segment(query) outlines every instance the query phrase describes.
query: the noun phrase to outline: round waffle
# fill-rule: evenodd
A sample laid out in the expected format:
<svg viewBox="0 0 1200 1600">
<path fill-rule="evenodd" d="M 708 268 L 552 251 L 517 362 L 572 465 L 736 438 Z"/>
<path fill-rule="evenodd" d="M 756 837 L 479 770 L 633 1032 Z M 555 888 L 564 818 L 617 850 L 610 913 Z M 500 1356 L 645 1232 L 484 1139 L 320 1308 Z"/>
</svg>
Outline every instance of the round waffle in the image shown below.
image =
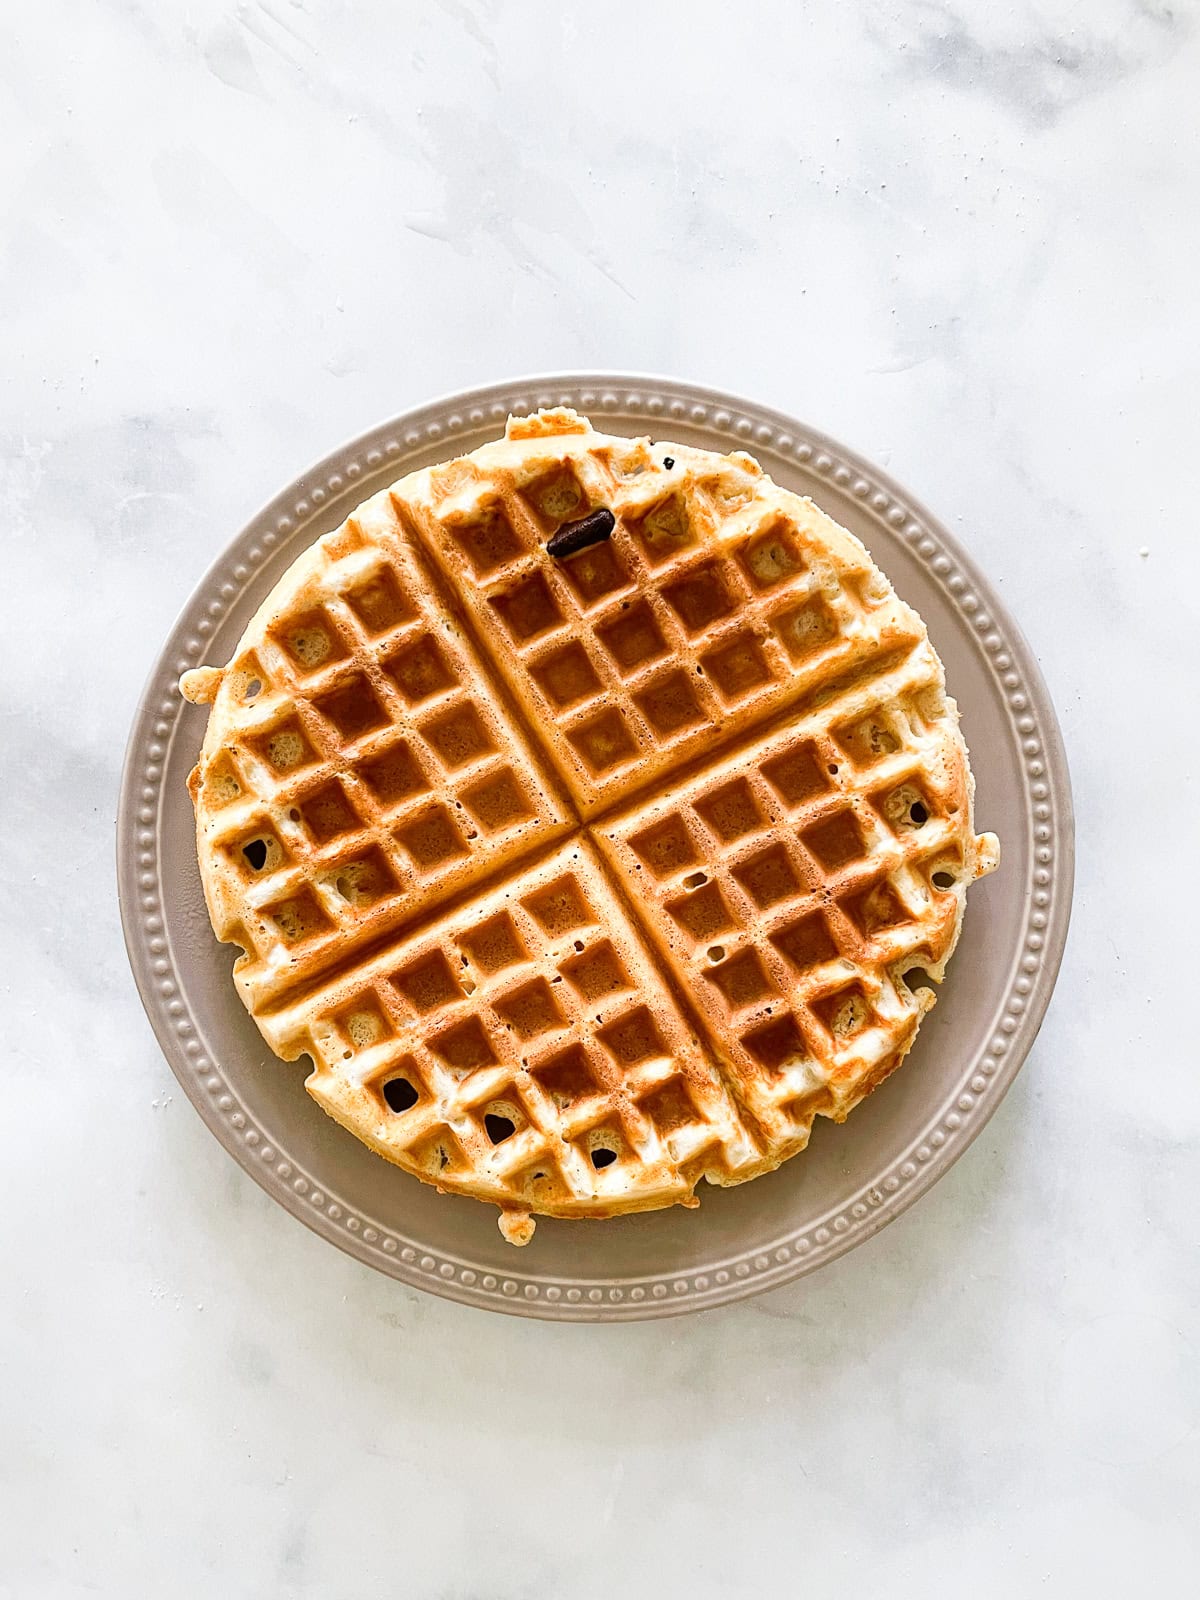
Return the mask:
<svg viewBox="0 0 1200 1600">
<path fill-rule="evenodd" d="M 437 1187 L 497 1202 L 506 1237 L 525 1243 L 535 1214 L 600 1217 L 694 1200 L 698 1180 L 732 1184 L 771 1169 L 806 1143 L 815 1114 L 840 1119 L 902 1060 L 934 995 L 913 970 L 939 982 L 958 934 L 967 885 L 997 862 L 995 837 L 972 832 L 972 783 L 954 704 L 920 618 L 897 598 L 860 543 L 806 500 L 776 487 L 751 458 L 601 435 L 570 411 L 510 419 L 504 440 L 407 478 L 371 500 L 293 565 L 251 622 L 229 667 L 187 673 L 183 693 L 213 706 L 192 788 L 204 890 L 217 936 L 242 946 L 234 981 L 268 1043 L 282 1058 L 313 1057 L 308 1089 L 322 1106 L 372 1148 Z"/>
</svg>

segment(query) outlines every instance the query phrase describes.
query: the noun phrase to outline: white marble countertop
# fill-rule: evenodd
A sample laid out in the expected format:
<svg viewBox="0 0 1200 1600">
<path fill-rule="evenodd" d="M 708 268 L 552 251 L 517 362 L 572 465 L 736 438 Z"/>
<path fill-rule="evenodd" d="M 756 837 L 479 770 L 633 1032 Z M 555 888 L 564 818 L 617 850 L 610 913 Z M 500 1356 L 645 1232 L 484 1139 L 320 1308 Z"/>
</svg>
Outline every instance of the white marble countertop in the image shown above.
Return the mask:
<svg viewBox="0 0 1200 1600">
<path fill-rule="evenodd" d="M 435 1600 L 656 1596 L 1181 1595 L 1194 1582 L 1200 1497 L 1200 1062 L 1187 1001 L 1198 887 L 1196 423 L 1200 12 L 1192 2 L 677 6 L 292 0 L 48 1 L 8 17 L 0 59 L 0 532 L 9 569 L 1 644 L 5 1093 L 0 1129 L 0 1597 L 396 1596 Z M 821 1273 L 742 1306 L 674 1323 L 568 1328 L 491 1316 L 412 1293 L 339 1254 L 278 1209 L 223 1153 L 176 1088 L 141 1012 L 123 951 L 114 896 L 113 817 L 122 747 L 144 676 L 175 611 L 229 535 L 278 487 L 343 437 L 438 392 L 523 371 L 596 366 L 675 373 L 749 394 L 806 418 L 881 462 L 937 511 L 982 560 L 1035 645 L 1058 705 L 1072 762 L 1080 834 L 1076 915 L 1058 993 L 1036 1049 L 997 1117 L 945 1181 L 885 1232 Z"/>
</svg>

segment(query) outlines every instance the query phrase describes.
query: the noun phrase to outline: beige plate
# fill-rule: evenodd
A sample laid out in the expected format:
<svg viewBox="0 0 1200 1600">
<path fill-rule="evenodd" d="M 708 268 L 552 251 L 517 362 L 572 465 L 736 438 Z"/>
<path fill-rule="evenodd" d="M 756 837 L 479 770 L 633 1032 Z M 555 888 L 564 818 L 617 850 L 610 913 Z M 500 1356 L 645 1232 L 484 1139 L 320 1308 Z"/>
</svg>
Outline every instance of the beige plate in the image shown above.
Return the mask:
<svg viewBox="0 0 1200 1600">
<path fill-rule="evenodd" d="M 612 1320 L 667 1315 L 731 1301 L 810 1271 L 877 1231 L 931 1185 L 979 1133 L 1027 1054 L 1051 994 L 1067 932 L 1073 873 L 1073 828 L 1068 776 L 1055 717 L 1031 652 L 990 587 L 944 528 L 885 475 L 832 441 L 791 419 L 739 399 L 670 380 L 611 374 L 565 374 L 491 386 L 431 403 L 352 441 L 300 478 L 254 518 L 203 579 L 169 637 L 147 684 L 129 741 L 118 818 L 118 877 L 127 947 L 147 1013 L 181 1085 L 221 1142 L 267 1191 L 316 1231 L 373 1267 L 448 1297 L 501 1311 L 564 1320 Z M 546 1221 L 520 1254 L 501 1238 L 491 1206 L 437 1192 L 382 1161 L 319 1111 L 303 1089 L 308 1059 L 287 1066 L 273 1058 L 236 996 L 230 974 L 235 952 L 210 933 L 195 857 L 192 810 L 185 783 L 203 737 L 206 710 L 185 705 L 174 687 L 183 669 L 230 655 L 248 619 L 294 557 L 374 491 L 408 471 L 468 450 L 501 432 L 506 414 L 559 403 L 575 406 L 607 431 L 652 435 L 721 451 L 744 446 L 783 485 L 807 494 L 863 539 L 896 588 L 923 615 L 957 700 L 977 782 L 976 823 L 1003 839 L 1002 868 L 971 889 L 964 933 L 938 1000 L 906 1065 L 840 1127 L 818 1121 L 808 1150 L 771 1175 L 730 1191 L 703 1187 L 699 1212 L 676 1209 L 597 1222 Z"/>
</svg>

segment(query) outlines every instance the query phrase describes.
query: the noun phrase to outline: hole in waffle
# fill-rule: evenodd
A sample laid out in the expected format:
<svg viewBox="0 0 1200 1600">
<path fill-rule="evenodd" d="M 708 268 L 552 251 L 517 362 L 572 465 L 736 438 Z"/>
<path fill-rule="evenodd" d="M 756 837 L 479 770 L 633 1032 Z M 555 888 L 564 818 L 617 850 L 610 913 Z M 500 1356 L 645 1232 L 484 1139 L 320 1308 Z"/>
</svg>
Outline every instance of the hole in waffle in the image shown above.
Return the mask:
<svg viewBox="0 0 1200 1600">
<path fill-rule="evenodd" d="M 570 731 L 568 738 L 592 776 L 597 777 L 632 759 L 637 754 L 637 746 L 622 715 L 617 709 L 610 707 L 597 716 Z"/>
<path fill-rule="evenodd" d="M 565 466 L 535 479 L 523 488 L 522 495 L 537 516 L 553 527 L 563 522 L 581 517 L 586 507 L 584 492 L 572 470 Z"/>
<path fill-rule="evenodd" d="M 343 742 L 353 742 L 370 732 L 387 725 L 388 715 L 377 699 L 367 677 L 357 673 L 346 679 L 330 692 L 313 698 L 313 705 L 336 729 Z"/>
<path fill-rule="evenodd" d="M 849 725 L 844 725 L 833 730 L 834 737 L 853 761 L 860 766 L 872 765 L 900 748 L 899 741 L 879 712 L 873 712 Z"/>
<path fill-rule="evenodd" d="M 524 899 L 522 903 L 549 936 L 561 937 L 580 927 L 590 925 L 594 920 L 574 877 L 565 875 L 536 893 Z"/>
<path fill-rule="evenodd" d="M 664 739 L 681 731 L 704 722 L 707 717 L 697 702 L 691 683 L 683 671 L 676 670 L 659 679 L 635 696 L 635 701 L 657 734 Z"/>
<path fill-rule="evenodd" d="M 657 565 L 694 541 L 694 537 L 682 496 L 674 494 L 650 510 L 641 520 L 630 520 L 628 525 L 636 538 L 640 541 L 650 561 Z"/>
<path fill-rule="evenodd" d="M 461 939 L 461 945 L 478 969 L 486 973 L 493 973 L 529 959 L 514 924 L 507 913 L 501 912 Z"/>
<path fill-rule="evenodd" d="M 479 1018 L 470 1017 L 431 1041 L 430 1048 L 452 1070 L 464 1074 L 495 1063 L 496 1058 Z"/>
<path fill-rule="evenodd" d="M 695 803 L 695 809 L 720 840 L 729 844 L 763 826 L 764 820 L 747 780 L 739 778 L 725 785 L 706 798 Z"/>
<path fill-rule="evenodd" d="M 908 782 L 889 792 L 871 796 L 872 802 L 894 832 L 898 834 L 920 828 L 929 819 L 930 807 L 923 792 L 917 784 Z"/>
<path fill-rule="evenodd" d="M 553 1165 L 543 1165 L 516 1176 L 510 1175 L 509 1182 L 519 1186 L 531 1200 L 543 1205 L 566 1201 L 571 1197 L 571 1190 L 565 1183 L 558 1168 Z M 541 1160 L 545 1162 L 544 1155 Z"/>
<path fill-rule="evenodd" d="M 602 644 L 615 661 L 622 674 L 628 674 L 640 666 L 664 655 L 667 647 L 651 608 L 644 600 L 640 600 L 621 613 L 616 620 L 597 627 L 596 632 Z"/>
<path fill-rule="evenodd" d="M 801 971 L 834 959 L 839 955 L 839 949 L 830 932 L 827 922 L 821 913 L 815 912 L 788 925 L 771 936 L 771 941 L 792 964 Z"/>
<path fill-rule="evenodd" d="M 726 952 L 724 947 L 720 945 L 714 945 L 709 948 L 707 952 L 707 957 L 709 961 L 715 964 L 724 960 Z"/>
<path fill-rule="evenodd" d="M 368 1049 L 392 1033 L 390 1027 L 381 1013 L 373 1004 L 365 1004 L 361 1000 L 337 1017 L 341 1029 L 356 1050 Z"/>
<path fill-rule="evenodd" d="M 727 703 L 732 703 L 772 680 L 773 674 L 757 641 L 748 634 L 736 638 L 730 643 L 702 657 L 703 667 Z"/>
<path fill-rule="evenodd" d="M 533 817 L 533 811 L 526 796 L 510 771 L 504 770 L 479 782 L 463 791 L 463 798 L 473 817 L 489 832 L 498 832 Z"/>
<path fill-rule="evenodd" d="M 383 664 L 384 669 L 409 704 L 417 704 L 452 686 L 458 681 L 447 663 L 441 647 L 432 635 L 424 634 L 389 658 Z"/>
<path fill-rule="evenodd" d="M 864 854 L 865 848 L 859 826 L 853 812 L 847 809 L 840 811 L 823 821 L 803 831 L 800 836 L 804 844 L 825 870 L 835 871 Z"/>
<path fill-rule="evenodd" d="M 255 873 L 261 873 L 265 868 L 272 870 L 283 862 L 283 852 L 278 840 L 272 834 L 260 834 L 243 843 L 240 847 L 241 854 L 247 866 Z"/>
<path fill-rule="evenodd" d="M 735 869 L 734 876 L 761 910 L 793 896 L 800 890 L 800 883 L 786 850 L 782 844 L 777 843 L 762 851 Z"/>
<path fill-rule="evenodd" d="M 563 619 L 543 575 L 536 572 L 505 593 L 489 598 L 489 602 L 499 615 L 511 637 L 519 644 L 558 625 Z"/>
<path fill-rule="evenodd" d="M 746 949 L 705 974 L 721 993 L 730 1009 L 735 1011 L 755 1003 L 777 990 L 762 966 L 761 960 L 754 949 Z"/>
<path fill-rule="evenodd" d="M 288 944 L 293 945 L 327 932 L 331 929 L 332 923 L 310 890 L 304 891 L 280 903 L 266 908 L 265 914 L 275 925 L 280 935 Z"/>
<path fill-rule="evenodd" d="M 632 848 L 659 879 L 669 877 L 683 867 L 691 865 L 697 860 L 696 849 L 680 815 L 676 814 L 634 836 L 630 841 Z"/>
<path fill-rule="evenodd" d="M 362 582 L 346 590 L 343 597 L 366 631 L 373 635 L 382 633 L 413 617 L 415 610 L 390 567 L 382 567 Z"/>
<path fill-rule="evenodd" d="M 565 1018 L 546 981 L 540 977 L 493 1003 L 495 1011 L 523 1042 L 566 1025 Z"/>
<path fill-rule="evenodd" d="M 624 586 L 629 580 L 617 550 L 610 541 L 591 545 L 560 564 L 560 570 L 585 610 L 604 596 Z"/>
<path fill-rule="evenodd" d="M 247 742 L 252 750 L 277 773 L 290 773 L 313 762 L 317 758 L 298 720 L 293 717 Z"/>
<path fill-rule="evenodd" d="M 625 1152 L 626 1146 L 620 1129 L 613 1121 L 587 1131 L 578 1142 L 595 1170 L 602 1170 L 616 1163 Z"/>
<path fill-rule="evenodd" d="M 387 1081 L 383 1087 L 383 1096 L 390 1110 L 398 1114 L 406 1112 L 418 1103 L 420 1095 L 417 1089 L 407 1078 L 397 1077 Z"/>
<path fill-rule="evenodd" d="M 632 987 L 629 978 L 612 944 L 606 939 L 576 959 L 562 963 L 561 970 L 572 986 L 586 1002 L 592 1003 L 606 996 Z"/>
<path fill-rule="evenodd" d="M 795 1018 L 789 1014 L 750 1031 L 741 1037 L 741 1042 L 751 1056 L 769 1073 L 779 1073 L 806 1060 L 808 1053 Z"/>
<path fill-rule="evenodd" d="M 658 1029 L 648 1008 L 643 1006 L 625 1015 L 597 1033 L 598 1039 L 621 1066 L 631 1066 L 647 1058 L 663 1055 L 665 1051 Z"/>
<path fill-rule="evenodd" d="M 341 834 L 358 829 L 361 825 L 360 819 L 352 807 L 342 786 L 337 781 L 331 781 L 315 791 L 300 802 L 299 813 L 304 826 L 318 844 L 323 844 Z"/>
<path fill-rule="evenodd" d="M 345 657 L 347 652 L 333 624 L 325 612 L 319 608 L 290 619 L 273 629 L 274 636 L 302 673 L 307 673 Z"/>
<path fill-rule="evenodd" d="M 475 706 L 469 702 L 456 705 L 435 719 L 425 722 L 421 728 L 422 735 L 435 751 L 446 769 L 454 770 L 495 752 L 496 746 Z"/>
<path fill-rule="evenodd" d="M 956 874 L 947 870 L 939 870 L 932 874 L 932 882 L 935 887 L 944 891 L 951 889 L 957 881 Z"/>
<path fill-rule="evenodd" d="M 861 1031 L 871 1022 L 871 1010 L 864 990 L 860 984 L 853 984 L 824 997 L 809 1003 L 813 1013 L 835 1039 L 849 1038 Z"/>
<path fill-rule="evenodd" d="M 542 1089 L 561 1110 L 595 1095 L 599 1086 L 581 1046 L 574 1045 L 531 1069 L 533 1076 Z"/>
<path fill-rule="evenodd" d="M 421 871 L 428 871 L 467 854 L 467 846 L 460 834 L 449 811 L 445 807 L 439 806 L 425 812 L 414 820 L 396 829 L 396 837 Z"/>
<path fill-rule="evenodd" d="M 232 697 L 245 703 L 255 700 L 269 685 L 268 678 L 254 652 L 248 652 L 235 663 L 225 675 L 223 682 L 227 691 Z"/>
<path fill-rule="evenodd" d="M 344 901 L 357 908 L 365 908 L 396 892 L 398 886 L 389 864 L 382 851 L 376 847 L 357 859 L 340 863 L 321 879 L 333 888 Z"/>
<path fill-rule="evenodd" d="M 713 883 L 685 897 L 669 902 L 666 909 L 683 930 L 697 943 L 734 929 L 736 925 L 730 914 L 717 884 Z"/>
<path fill-rule="evenodd" d="M 806 742 L 763 763 L 762 770 L 764 775 L 786 804 L 794 807 L 831 789 L 823 770 L 815 746 L 812 742 Z"/>
<path fill-rule="evenodd" d="M 522 553 L 523 543 L 503 510 L 498 506 L 491 506 L 480 516 L 470 521 L 460 521 L 449 526 L 449 531 L 466 557 L 477 577 L 486 576 Z"/>
<path fill-rule="evenodd" d="M 792 659 L 799 660 L 809 655 L 833 638 L 836 632 L 836 623 L 831 613 L 819 598 L 814 597 L 802 605 L 788 609 L 772 617 L 771 624 Z"/>
<path fill-rule="evenodd" d="M 439 949 L 390 975 L 390 981 L 415 1009 L 423 1014 L 448 1005 L 461 997 L 461 989 L 446 957 Z"/>
<path fill-rule="evenodd" d="M 498 1145 L 511 1137 L 516 1130 L 516 1124 L 509 1116 L 494 1112 L 486 1112 L 484 1118 L 484 1124 L 487 1135 L 493 1145 Z"/>
<path fill-rule="evenodd" d="M 382 807 L 389 808 L 413 796 L 428 791 L 430 786 L 410 746 L 405 741 L 392 746 L 358 768 L 358 774 Z"/>
<path fill-rule="evenodd" d="M 461 1147 L 449 1128 L 443 1125 L 426 1138 L 410 1146 L 407 1152 L 408 1158 L 424 1172 L 435 1179 L 450 1171 L 461 1170 L 465 1164 Z"/>
<path fill-rule="evenodd" d="M 806 570 L 800 552 L 787 522 L 782 516 L 768 529 L 748 542 L 740 554 L 740 559 L 755 586 L 760 589 L 765 589 Z"/>
<path fill-rule="evenodd" d="M 601 683 L 584 648 L 577 642 L 572 642 L 549 656 L 531 669 L 532 675 L 552 705 L 560 710 L 599 692 Z"/>
<path fill-rule="evenodd" d="M 934 993 L 933 981 L 925 969 L 919 966 L 906 969 L 901 975 L 904 983 L 911 993 L 915 995 L 920 990 L 927 990 L 930 994 Z"/>
<path fill-rule="evenodd" d="M 703 872 L 697 872 L 687 876 L 683 880 L 683 885 L 685 889 L 692 890 L 697 889 L 708 881 L 707 874 Z"/>
<path fill-rule="evenodd" d="M 863 890 L 846 898 L 839 903 L 861 935 L 868 938 L 879 931 L 902 924 L 909 920 L 908 914 L 891 885 L 886 879 L 881 879 Z"/>
<path fill-rule="evenodd" d="M 733 610 L 733 602 L 719 569 L 715 562 L 695 569 L 686 576 L 664 587 L 662 594 L 690 634 L 698 633 L 719 618 L 727 615 Z"/>
<path fill-rule="evenodd" d="M 699 1113 L 681 1080 L 673 1079 L 639 1102 L 638 1108 L 652 1123 L 660 1135 L 665 1135 L 701 1120 Z"/>
</svg>

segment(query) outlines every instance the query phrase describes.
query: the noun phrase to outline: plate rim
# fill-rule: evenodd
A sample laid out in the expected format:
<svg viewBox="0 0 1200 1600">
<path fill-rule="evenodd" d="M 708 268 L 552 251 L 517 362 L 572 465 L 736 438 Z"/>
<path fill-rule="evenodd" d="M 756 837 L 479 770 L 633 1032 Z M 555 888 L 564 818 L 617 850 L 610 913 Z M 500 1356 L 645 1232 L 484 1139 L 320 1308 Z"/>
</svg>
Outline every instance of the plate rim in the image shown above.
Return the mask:
<svg viewBox="0 0 1200 1600">
<path fill-rule="evenodd" d="M 127 954 L 146 1015 L 179 1085 L 223 1146 L 271 1197 L 320 1236 L 384 1274 L 459 1302 L 527 1317 L 576 1322 L 634 1320 L 678 1315 L 735 1301 L 806 1275 L 871 1237 L 922 1196 L 959 1159 L 993 1115 L 1029 1053 L 1053 993 L 1068 935 L 1074 882 L 1074 817 L 1069 770 L 1058 720 L 1033 650 L 1000 596 L 953 533 L 889 473 L 818 429 L 747 397 L 680 378 L 593 369 L 531 374 L 449 392 L 385 420 L 344 441 L 269 499 L 215 557 L 178 613 L 151 667 L 136 706 L 122 768 L 116 823 L 117 889 Z M 613 1279 L 565 1278 L 513 1268 L 507 1277 L 375 1226 L 329 1193 L 250 1118 L 201 1042 L 202 1030 L 184 998 L 158 887 L 164 768 L 184 710 L 175 680 L 203 660 L 206 638 L 285 538 L 290 541 L 363 477 L 372 478 L 392 461 L 401 477 L 406 457 L 503 418 L 510 412 L 563 403 L 595 415 L 644 420 L 647 430 L 676 422 L 726 436 L 728 449 L 760 447 L 793 460 L 859 501 L 900 536 L 960 617 L 1003 698 L 1020 758 L 1033 865 L 1023 933 L 996 1016 L 1001 1019 L 986 1047 L 962 1067 L 961 1081 L 984 1086 L 963 1091 L 870 1186 L 766 1252 L 746 1251 L 702 1268 Z"/>
</svg>

